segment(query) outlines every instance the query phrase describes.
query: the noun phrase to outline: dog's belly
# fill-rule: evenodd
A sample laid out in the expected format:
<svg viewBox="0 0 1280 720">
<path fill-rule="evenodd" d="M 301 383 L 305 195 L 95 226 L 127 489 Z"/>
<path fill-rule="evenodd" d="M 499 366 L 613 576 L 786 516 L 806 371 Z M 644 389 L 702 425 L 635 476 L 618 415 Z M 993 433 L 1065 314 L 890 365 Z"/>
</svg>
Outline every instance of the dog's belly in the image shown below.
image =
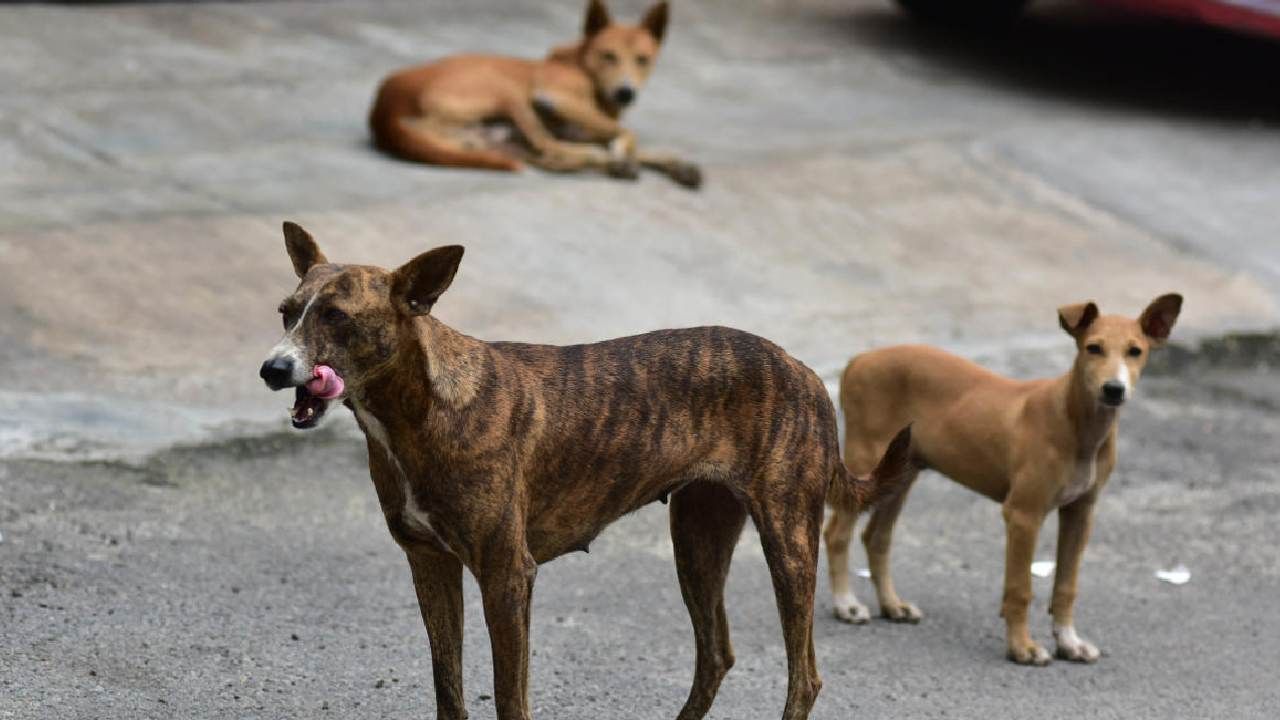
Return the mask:
<svg viewBox="0 0 1280 720">
<path fill-rule="evenodd" d="M 624 492 L 596 483 L 582 483 L 580 487 L 596 487 L 604 491 L 594 497 L 584 497 L 582 493 L 569 493 L 563 500 L 530 517 L 526 533 L 526 541 L 530 552 L 539 564 L 571 552 L 589 552 L 590 545 L 598 535 L 619 518 L 647 504 L 665 499 L 666 491 L 657 488 L 678 487 L 680 482 L 651 482 L 638 483 Z"/>
<path fill-rule="evenodd" d="M 1003 502 L 1010 490 L 1010 481 L 1002 450 L 997 448 L 990 438 L 971 438 L 957 432 L 957 423 L 944 415 L 941 420 L 930 418 L 917 422 L 913 428 L 913 442 L 917 442 L 917 452 L 927 468 L 932 469 L 963 486 L 997 502 Z"/>
<path fill-rule="evenodd" d="M 599 476 L 562 484 L 537 485 L 546 489 L 551 497 L 539 497 L 529 518 L 526 535 L 529 550 L 539 564 L 569 552 L 589 552 L 589 545 L 604 529 L 623 516 L 655 502 L 667 503 L 669 497 L 691 482 L 709 482 L 731 484 L 734 474 L 730 465 L 699 453 L 694 461 L 677 462 L 661 453 L 651 456 L 650 467 L 657 468 L 654 472 L 616 474 L 606 483 Z"/>
</svg>

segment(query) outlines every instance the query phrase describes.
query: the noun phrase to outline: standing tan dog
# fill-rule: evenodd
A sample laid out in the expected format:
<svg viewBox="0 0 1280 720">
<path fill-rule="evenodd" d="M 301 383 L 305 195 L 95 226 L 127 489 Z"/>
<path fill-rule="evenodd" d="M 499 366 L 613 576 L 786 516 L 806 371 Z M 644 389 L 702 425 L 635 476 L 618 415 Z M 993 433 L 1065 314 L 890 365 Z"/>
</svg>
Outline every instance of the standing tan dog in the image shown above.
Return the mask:
<svg viewBox="0 0 1280 720">
<path fill-rule="evenodd" d="M 590 0 L 581 41 L 554 49 L 544 61 L 487 55 L 461 55 L 398 71 L 385 79 L 379 89 L 369 120 L 375 144 L 387 153 L 430 164 L 515 171 L 525 162 L 553 171 L 603 170 L 616 177 L 636 178 L 640 165 L 658 170 L 689 188 L 701 184 L 701 169 L 674 157 L 637 151 L 634 135 L 618 122 L 622 113 L 637 97 L 653 68 L 668 21 L 668 3 L 660 2 L 652 7 L 638 26 L 615 24 L 601 0 Z"/>
<path fill-rule="evenodd" d="M 681 590 L 692 620 L 697 653 L 694 683 L 679 718 L 691 720 L 705 716 L 733 660 L 722 591 L 732 553 L 748 513 L 760 533 L 782 621 L 789 671 L 785 720 L 806 718 L 821 685 L 815 664 L 812 627 L 816 564 L 824 501 L 831 487 L 850 514 L 889 490 L 906 472 L 910 432 L 900 433 L 873 474 L 853 478 L 839 460 L 834 409 L 818 376 L 775 345 L 749 333 L 716 327 L 661 331 L 593 344 L 563 347 L 484 342 L 459 334 L 428 313 L 451 283 L 464 251 L 460 246 L 437 247 L 391 272 L 368 266 L 330 264 L 305 230 L 286 222 L 286 246 L 301 284 L 280 306 L 286 334 L 263 365 L 260 374 L 272 389 L 295 388 L 294 426 L 312 428 L 334 400 L 351 407 L 367 439 L 371 476 L 391 533 L 407 554 L 432 650 L 438 718 L 466 718 L 462 689 L 463 567 L 478 579 L 492 646 L 497 713 L 502 720 L 528 720 L 529 605 L 538 565 L 568 552 L 585 551 L 594 537 L 618 517 L 669 495 L 671 532 Z"/>
<path fill-rule="evenodd" d="M 1091 663 L 1100 656 L 1098 648 L 1078 636 L 1073 621 L 1078 569 L 1090 529 L 1094 505 L 1116 462 L 1117 414 L 1134 387 L 1152 349 L 1165 343 L 1181 310 L 1182 296 L 1170 293 L 1154 300 L 1138 319 L 1101 315 L 1093 302 L 1062 307 L 1058 312 L 1061 327 L 1075 339 L 1079 351 L 1072 369 L 1060 378 L 1022 382 L 999 376 L 961 358 L 927 346 L 897 346 L 869 352 L 851 359 L 843 374 L 839 397 L 846 420 L 846 462 L 851 471 L 873 466 L 876 455 L 904 422 L 914 421 L 913 471 L 907 487 L 921 468 L 931 468 L 1002 504 L 1007 534 L 1006 567 L 1002 613 L 1006 621 L 1009 658 L 1021 664 L 1045 665 L 1051 656 L 1029 636 L 1027 613 L 1032 596 L 1030 568 L 1040 526 L 1050 511 L 1059 510 L 1057 565 L 1051 609 L 1059 658 Z M 888 569 L 892 528 L 905 500 L 906 490 L 876 507 L 862 536 L 882 615 L 895 621 L 918 622 L 921 611 L 898 597 Z M 870 613 L 851 593 L 847 551 L 857 514 L 837 507 L 825 531 L 836 616 L 852 623 L 866 622 Z"/>
</svg>

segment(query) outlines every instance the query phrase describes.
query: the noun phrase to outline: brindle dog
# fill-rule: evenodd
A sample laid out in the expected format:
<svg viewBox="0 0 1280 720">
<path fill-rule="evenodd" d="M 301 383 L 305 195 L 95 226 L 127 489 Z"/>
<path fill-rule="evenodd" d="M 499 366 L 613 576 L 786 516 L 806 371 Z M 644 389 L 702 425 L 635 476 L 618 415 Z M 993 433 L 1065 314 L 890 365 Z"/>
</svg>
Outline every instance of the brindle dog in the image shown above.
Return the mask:
<svg viewBox="0 0 1280 720">
<path fill-rule="evenodd" d="M 823 384 L 813 372 L 768 340 L 723 327 L 665 330 L 593 344 L 562 347 L 476 340 L 453 330 L 428 313 L 451 283 L 464 251 L 459 245 L 435 248 L 391 272 L 376 267 L 330 264 L 303 228 L 285 223 L 286 246 L 301 284 L 280 306 L 286 334 L 261 370 L 271 389 L 296 388 L 295 427 L 313 427 L 329 402 L 307 389 L 321 373 L 343 379 L 330 396 L 351 408 L 366 436 L 371 476 L 391 533 L 406 552 L 431 645 L 438 718 L 453 720 L 467 717 L 462 686 L 463 568 L 478 580 L 492 647 L 497 714 L 503 720 L 529 720 L 527 691 L 531 594 L 538 564 L 581 549 L 618 517 L 670 495 L 670 524 L 677 570 L 696 639 L 695 679 L 679 719 L 700 719 L 708 712 L 722 678 L 734 662 L 723 601 L 723 588 L 734 548 L 748 514 L 759 531 L 783 625 L 789 674 L 784 719 L 806 718 L 821 686 L 813 649 L 812 626 L 818 540 L 827 490 L 852 512 L 886 494 L 908 473 L 909 429 L 901 433 L 871 476 L 853 477 L 839 460 L 834 409 Z"/>
</svg>

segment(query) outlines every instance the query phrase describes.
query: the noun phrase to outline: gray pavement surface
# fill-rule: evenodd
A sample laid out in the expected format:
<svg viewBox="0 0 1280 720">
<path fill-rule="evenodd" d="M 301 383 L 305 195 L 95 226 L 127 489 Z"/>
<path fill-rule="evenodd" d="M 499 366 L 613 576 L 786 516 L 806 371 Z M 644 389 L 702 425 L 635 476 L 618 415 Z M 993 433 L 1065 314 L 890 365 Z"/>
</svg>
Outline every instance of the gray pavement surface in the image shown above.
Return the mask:
<svg viewBox="0 0 1280 720">
<path fill-rule="evenodd" d="M 369 150 L 363 118 L 378 78 L 400 65 L 466 49 L 539 55 L 578 27 L 579 2 L 416 0 L 412 2 L 0 5 L 0 718 L 430 717 L 429 656 L 403 561 L 382 526 L 352 422 L 340 416 L 310 436 L 285 432 L 281 397 L 264 392 L 254 371 L 279 331 L 274 308 L 293 283 L 278 231 L 281 219 L 302 221 L 335 259 L 393 265 L 434 244 L 465 243 L 468 257 L 437 315 L 478 338 L 574 343 L 663 327 L 713 323 L 738 326 L 776 340 L 831 381 L 851 353 L 885 342 L 932 341 L 1022 376 L 1058 371 L 1071 357 L 1052 308 L 1088 298 L 1127 314 L 1168 289 L 1187 295 L 1175 364 L 1147 380 L 1124 422 L 1120 469 L 1105 497 L 1081 586 L 1080 627 L 1109 653 L 1097 666 L 1026 670 L 1004 662 L 998 608 L 1002 550 L 998 507 L 934 477 L 913 492 L 894 551 L 900 591 L 927 613 L 920 627 L 838 625 L 821 581 L 816 636 L 825 686 L 813 717 L 1274 717 L 1280 584 L 1276 434 L 1280 404 L 1272 330 L 1280 325 L 1280 103 L 1263 71 L 1280 65 L 1279 44 L 1046 1 L 1010 33 L 967 35 L 913 25 L 880 0 L 679 3 L 655 76 L 628 120 L 643 141 L 702 161 L 709 182 L 695 195 L 651 175 L 634 184 L 599 178 L 447 171 L 389 161 Z M 674 717 L 692 674 L 692 645 L 672 566 L 661 506 L 618 522 L 591 551 L 544 567 L 536 589 L 533 697 L 538 718 Z M 738 551 L 728 604 L 738 657 L 711 717 L 768 718 L 780 712 L 785 682 L 780 634 L 757 541 L 749 531 Z M 487 643 L 474 586 L 468 585 L 467 693 L 473 717 L 493 717 Z M 1188 585 L 1159 584 L 1152 572 L 1182 562 L 1193 570 Z M 1234 331 L 1261 332 L 1259 343 L 1214 340 Z M 619 16 L 639 16 L 644 2 L 614 0 Z"/>
</svg>

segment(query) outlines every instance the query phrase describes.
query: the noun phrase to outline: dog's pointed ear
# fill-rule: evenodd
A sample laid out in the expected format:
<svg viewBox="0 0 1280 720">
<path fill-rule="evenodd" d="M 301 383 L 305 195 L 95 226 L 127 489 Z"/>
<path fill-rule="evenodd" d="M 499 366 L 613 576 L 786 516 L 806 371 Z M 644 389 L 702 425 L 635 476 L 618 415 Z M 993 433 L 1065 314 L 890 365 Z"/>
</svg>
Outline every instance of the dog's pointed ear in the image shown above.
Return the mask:
<svg viewBox="0 0 1280 720">
<path fill-rule="evenodd" d="M 658 43 L 661 43 L 668 23 L 669 13 L 669 3 L 664 0 L 652 6 L 646 13 L 641 23 L 641 27 L 647 30 Z"/>
<path fill-rule="evenodd" d="M 1167 340 L 1180 313 L 1183 300 L 1182 295 L 1175 293 L 1169 293 L 1161 296 L 1152 301 L 1139 318 L 1139 324 L 1144 334 L 1156 344 L 1162 344 Z"/>
<path fill-rule="evenodd" d="M 599 32 L 610 25 L 612 21 L 609 11 L 602 0 L 589 0 L 586 12 L 584 27 L 584 37 L 591 38 Z"/>
<path fill-rule="evenodd" d="M 313 266 L 329 262 L 310 234 L 299 225 L 290 221 L 286 221 L 282 224 L 286 247 L 297 276 L 302 279 Z"/>
<path fill-rule="evenodd" d="M 464 247 L 457 245 L 439 247 L 419 255 L 403 265 L 392 273 L 390 287 L 391 301 L 398 311 L 410 316 L 428 314 L 437 300 L 451 285 L 463 255 Z"/>
<path fill-rule="evenodd" d="M 1058 309 L 1059 323 L 1063 330 L 1073 337 L 1077 337 L 1093 323 L 1099 315 L 1098 307 L 1092 300 L 1084 303 L 1063 306 Z"/>
</svg>

